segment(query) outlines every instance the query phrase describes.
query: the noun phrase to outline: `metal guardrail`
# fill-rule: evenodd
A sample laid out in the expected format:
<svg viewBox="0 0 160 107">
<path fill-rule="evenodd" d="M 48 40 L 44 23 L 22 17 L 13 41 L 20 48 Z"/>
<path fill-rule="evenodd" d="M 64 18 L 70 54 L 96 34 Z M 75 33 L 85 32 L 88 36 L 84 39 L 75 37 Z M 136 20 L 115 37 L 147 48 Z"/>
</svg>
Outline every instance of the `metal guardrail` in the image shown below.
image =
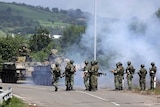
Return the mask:
<svg viewBox="0 0 160 107">
<path fill-rule="evenodd" d="M 5 90 L 0 89 L 0 104 L 4 103 L 3 102 L 3 101 L 7 101 L 8 99 L 12 98 L 12 88 L 10 86 L 8 89 L 4 91 Z"/>
</svg>

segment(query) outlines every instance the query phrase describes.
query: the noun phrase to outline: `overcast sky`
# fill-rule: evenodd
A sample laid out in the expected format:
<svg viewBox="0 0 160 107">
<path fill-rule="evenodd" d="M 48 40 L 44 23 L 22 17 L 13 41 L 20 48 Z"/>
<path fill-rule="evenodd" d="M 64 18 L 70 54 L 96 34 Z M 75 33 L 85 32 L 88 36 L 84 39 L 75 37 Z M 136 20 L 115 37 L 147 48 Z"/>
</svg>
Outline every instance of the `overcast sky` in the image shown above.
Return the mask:
<svg viewBox="0 0 160 107">
<path fill-rule="evenodd" d="M 114 17 L 124 17 L 133 16 L 133 12 L 134 14 L 134 16 L 140 16 L 141 18 L 145 18 L 149 16 L 155 12 L 160 6 L 160 0 L 96 0 L 97 2 L 97 14 L 101 16 Z M 0 1 L 11 2 L 23 3 L 32 5 L 36 5 L 36 6 L 40 5 L 45 7 L 49 7 L 51 8 L 56 7 L 60 9 L 80 9 L 83 11 L 87 11 L 93 13 L 94 11 L 94 0 L 0 0 Z"/>
</svg>

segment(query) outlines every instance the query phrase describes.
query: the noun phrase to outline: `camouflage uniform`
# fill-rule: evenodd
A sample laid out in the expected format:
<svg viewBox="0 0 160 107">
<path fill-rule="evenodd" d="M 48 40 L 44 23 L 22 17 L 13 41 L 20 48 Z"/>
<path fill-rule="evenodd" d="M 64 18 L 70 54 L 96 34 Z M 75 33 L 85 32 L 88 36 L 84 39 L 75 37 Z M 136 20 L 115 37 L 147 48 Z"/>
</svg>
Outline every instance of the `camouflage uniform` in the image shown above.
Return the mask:
<svg viewBox="0 0 160 107">
<path fill-rule="evenodd" d="M 118 78 L 119 84 L 118 89 L 121 90 L 123 89 L 123 85 L 124 73 L 124 67 L 123 67 L 121 62 L 119 62 L 118 67 Z"/>
<path fill-rule="evenodd" d="M 146 88 L 146 78 L 147 70 L 145 69 L 143 64 L 141 64 L 141 67 L 138 73 L 140 79 L 139 80 L 141 90 L 145 90 Z"/>
<path fill-rule="evenodd" d="M 151 65 L 152 66 L 149 70 L 150 78 L 150 88 L 151 90 L 154 89 L 154 79 L 156 74 L 157 68 L 158 67 L 156 67 L 154 62 L 152 62 Z"/>
<path fill-rule="evenodd" d="M 70 62 L 70 82 L 71 86 L 70 89 L 73 90 L 74 80 L 74 75 L 76 71 L 76 68 L 74 64 L 73 66 L 74 61 L 72 59 Z"/>
<path fill-rule="evenodd" d="M 85 65 L 83 69 L 84 74 L 83 79 L 84 79 L 84 83 L 86 90 L 89 90 L 89 74 L 90 66 L 88 62 L 86 61 L 85 60 Z"/>
<path fill-rule="evenodd" d="M 67 62 L 67 66 L 66 64 L 64 75 L 65 73 L 65 79 L 66 91 L 70 90 L 71 85 L 70 82 L 70 62 Z"/>
<path fill-rule="evenodd" d="M 133 75 L 135 71 L 134 66 L 133 68 L 133 64 L 132 66 L 130 61 L 129 61 L 127 62 L 128 66 L 126 69 L 126 75 L 127 73 L 126 80 L 127 78 L 128 89 L 132 89 L 132 81 Z"/>
<path fill-rule="evenodd" d="M 115 90 L 118 90 L 119 83 L 118 80 L 118 62 L 116 65 L 116 69 L 111 71 L 113 72 L 114 75 L 114 78 Z"/>
<path fill-rule="evenodd" d="M 61 71 L 58 63 L 56 63 L 55 66 L 52 71 L 53 77 L 53 82 L 52 83 L 55 88 L 55 91 L 59 90 L 58 89 L 57 83 L 58 83 L 59 78 L 61 75 Z"/>
<path fill-rule="evenodd" d="M 95 75 L 95 70 L 94 65 L 94 61 L 91 61 L 91 67 L 89 71 L 89 76 L 90 74 L 89 81 L 89 91 L 94 90 L 95 92 L 96 88 L 96 84 L 95 80 L 96 82 Z"/>
</svg>

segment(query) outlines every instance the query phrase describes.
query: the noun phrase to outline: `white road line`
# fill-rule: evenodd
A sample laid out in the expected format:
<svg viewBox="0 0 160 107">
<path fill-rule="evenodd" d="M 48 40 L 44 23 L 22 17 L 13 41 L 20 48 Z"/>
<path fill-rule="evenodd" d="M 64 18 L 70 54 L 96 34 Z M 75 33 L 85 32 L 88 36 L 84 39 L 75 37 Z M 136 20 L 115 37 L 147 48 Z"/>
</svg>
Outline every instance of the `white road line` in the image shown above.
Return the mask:
<svg viewBox="0 0 160 107">
<path fill-rule="evenodd" d="M 109 102 L 117 106 L 119 106 L 121 105 L 115 102 L 112 102 L 108 100 L 98 96 L 85 92 L 81 91 L 75 91 L 77 92 L 85 94 L 93 97 L 101 100 Z"/>
</svg>

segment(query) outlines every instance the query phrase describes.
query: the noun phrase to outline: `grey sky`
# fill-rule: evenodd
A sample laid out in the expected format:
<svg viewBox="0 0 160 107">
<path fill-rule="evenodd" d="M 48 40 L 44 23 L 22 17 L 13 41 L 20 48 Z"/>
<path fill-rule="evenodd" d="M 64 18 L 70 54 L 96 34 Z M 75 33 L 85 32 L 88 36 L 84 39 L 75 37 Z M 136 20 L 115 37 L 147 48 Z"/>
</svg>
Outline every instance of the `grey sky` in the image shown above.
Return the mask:
<svg viewBox="0 0 160 107">
<path fill-rule="evenodd" d="M 155 12 L 160 6 L 160 0 L 97 0 L 97 14 L 101 16 L 114 17 L 125 17 L 138 16 L 142 18 L 143 19 L 147 18 L 149 16 Z M 11 2 L 15 2 L 28 4 L 35 5 L 40 5 L 45 7 L 49 7 L 51 8 L 56 7 L 60 9 L 77 9 L 77 8 L 82 10 L 83 11 L 87 11 L 93 13 L 94 11 L 94 0 L 0 0 L 0 1 Z"/>
</svg>

